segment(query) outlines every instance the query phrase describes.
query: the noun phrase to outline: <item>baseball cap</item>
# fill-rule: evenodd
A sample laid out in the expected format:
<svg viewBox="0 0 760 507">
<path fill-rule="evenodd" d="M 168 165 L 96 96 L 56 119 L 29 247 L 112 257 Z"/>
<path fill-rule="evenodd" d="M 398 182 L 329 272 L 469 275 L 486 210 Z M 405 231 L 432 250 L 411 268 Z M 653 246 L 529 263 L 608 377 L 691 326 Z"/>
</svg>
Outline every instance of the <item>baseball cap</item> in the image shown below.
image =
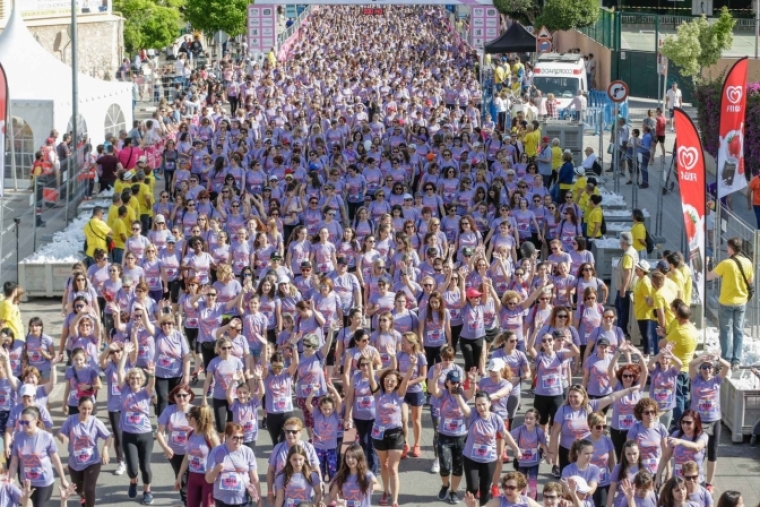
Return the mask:
<svg viewBox="0 0 760 507">
<path fill-rule="evenodd" d="M 483 295 L 482 294 L 481 292 L 473 288 L 469 288 L 466 292 L 466 297 L 467 299 L 474 298 L 479 298 Z"/>
<path fill-rule="evenodd" d="M 311 262 L 309 261 L 303 261 L 300 266 L 301 268 L 308 267 L 306 268 L 311 268 L 312 266 Z"/>
<path fill-rule="evenodd" d="M 610 343 L 609 339 L 602 337 L 604 338 L 600 338 L 596 341 L 596 345 L 604 345 L 609 346 L 610 344 Z"/>
<path fill-rule="evenodd" d="M 502 371 L 506 365 L 506 364 L 502 359 L 498 358 L 495 358 L 490 360 L 486 368 L 487 371 Z"/>
<path fill-rule="evenodd" d="M 342 265 L 348 265 L 348 261 L 346 257 L 343 256 L 336 258 L 337 264 Z"/>
<path fill-rule="evenodd" d="M 458 369 L 452 369 L 447 373 L 446 377 L 446 381 L 449 382 L 461 382 L 461 377 L 460 373 Z"/>
<path fill-rule="evenodd" d="M 36 389 L 33 385 L 29 384 L 23 384 L 19 392 L 19 394 L 21 397 L 25 396 L 29 396 L 34 397 L 36 394 Z"/>
<path fill-rule="evenodd" d="M 165 217 L 161 214 L 157 214 L 154 219 L 154 222 L 157 223 L 166 223 Z"/>
</svg>

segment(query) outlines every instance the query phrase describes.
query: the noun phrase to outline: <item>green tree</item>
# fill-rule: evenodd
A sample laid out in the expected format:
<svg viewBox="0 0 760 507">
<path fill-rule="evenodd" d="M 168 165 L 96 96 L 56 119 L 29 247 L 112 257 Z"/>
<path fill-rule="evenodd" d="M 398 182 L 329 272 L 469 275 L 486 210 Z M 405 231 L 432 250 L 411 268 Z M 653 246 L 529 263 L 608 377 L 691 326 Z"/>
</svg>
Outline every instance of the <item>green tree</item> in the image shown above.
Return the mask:
<svg viewBox="0 0 760 507">
<path fill-rule="evenodd" d="M 133 53 L 142 48 L 161 48 L 170 44 L 179 36 L 182 25 L 179 9 L 182 5 L 182 0 L 114 0 L 113 5 L 114 11 L 119 13 L 125 18 L 124 31 L 124 41 L 127 52 Z"/>
<path fill-rule="evenodd" d="M 695 83 L 700 81 L 703 68 L 711 66 L 718 62 L 723 52 L 731 47 L 733 42 L 733 29 L 736 21 L 725 6 L 721 10 L 719 18 L 713 23 L 709 23 L 704 15 L 687 23 L 680 25 L 675 36 L 668 36 L 665 40 L 660 52 L 680 68 L 683 75 L 691 77 Z"/>
<path fill-rule="evenodd" d="M 210 35 L 218 31 L 222 31 L 233 37 L 245 33 L 249 0 L 185 0 L 184 14 L 188 22 L 196 29 Z"/>
<path fill-rule="evenodd" d="M 546 0 L 540 14 L 536 20 L 536 27 L 545 26 L 550 32 L 580 28 L 594 24 L 597 20 L 599 16 L 599 4 L 598 0 Z"/>
<path fill-rule="evenodd" d="M 536 0 L 493 0 L 494 5 L 498 11 L 516 20 L 524 25 L 531 25 L 535 26 L 535 21 L 540 12 L 540 8 Z"/>
</svg>

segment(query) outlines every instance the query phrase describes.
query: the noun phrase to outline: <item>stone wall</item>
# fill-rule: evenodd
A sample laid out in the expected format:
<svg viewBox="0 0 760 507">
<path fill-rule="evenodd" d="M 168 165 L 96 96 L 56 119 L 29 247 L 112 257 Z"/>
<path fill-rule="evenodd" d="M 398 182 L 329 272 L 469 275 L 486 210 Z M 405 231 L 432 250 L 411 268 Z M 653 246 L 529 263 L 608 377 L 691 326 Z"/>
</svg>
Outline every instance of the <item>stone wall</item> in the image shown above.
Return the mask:
<svg viewBox="0 0 760 507">
<path fill-rule="evenodd" d="M 78 23 L 78 66 L 81 73 L 104 79 L 113 79 L 116 70 L 120 64 L 123 47 L 123 26 L 121 18 L 113 17 L 113 19 L 93 22 Z M 71 65 L 71 42 L 69 33 L 70 29 L 70 24 L 57 24 L 45 26 L 28 26 L 28 28 L 42 46 L 67 65 Z"/>
</svg>

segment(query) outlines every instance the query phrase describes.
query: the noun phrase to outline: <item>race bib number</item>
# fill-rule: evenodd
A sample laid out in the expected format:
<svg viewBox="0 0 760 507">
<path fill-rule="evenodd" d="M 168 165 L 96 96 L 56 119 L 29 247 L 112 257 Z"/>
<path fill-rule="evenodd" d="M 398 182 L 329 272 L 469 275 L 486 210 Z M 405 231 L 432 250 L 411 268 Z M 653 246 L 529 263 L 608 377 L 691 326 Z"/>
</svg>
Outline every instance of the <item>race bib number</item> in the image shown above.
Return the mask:
<svg viewBox="0 0 760 507">
<path fill-rule="evenodd" d="M 698 406 L 698 410 L 700 413 L 700 415 L 708 415 L 715 411 L 716 406 L 714 400 L 710 399 L 703 399 L 705 398 L 699 400 Z"/>
<path fill-rule="evenodd" d="M 522 452 L 520 456 L 520 461 L 528 463 L 533 462 L 537 460 L 538 452 L 537 448 L 527 449 L 521 449 Z"/>
<path fill-rule="evenodd" d="M 74 456 L 76 461 L 81 464 L 88 463 L 92 458 L 94 454 L 94 448 L 90 447 L 79 449 L 74 449 Z"/>
<path fill-rule="evenodd" d="M 360 408 L 367 410 L 371 410 L 374 406 L 375 401 L 373 396 L 362 396 L 357 398 L 357 403 Z"/>
<path fill-rule="evenodd" d="M 557 374 L 548 374 L 542 376 L 542 384 L 545 389 L 553 389 L 560 386 L 560 376 Z"/>
<path fill-rule="evenodd" d="M 654 396 L 655 400 L 661 407 L 669 403 L 671 399 L 673 392 L 672 390 L 663 388 L 654 388 Z"/>
<path fill-rule="evenodd" d="M 188 431 L 176 430 L 172 432 L 171 438 L 173 444 L 178 445 L 186 445 L 188 438 Z"/>
<path fill-rule="evenodd" d="M 645 468 L 651 473 L 654 474 L 657 472 L 658 468 L 658 459 L 656 458 L 645 458 L 647 459 L 642 459 L 642 463 Z"/>
<path fill-rule="evenodd" d="M 464 428 L 464 421 L 461 419 L 444 419 L 443 424 L 443 428 L 448 431 L 453 432 L 461 432 Z"/>
<path fill-rule="evenodd" d="M 161 368 L 166 369 L 173 369 L 177 363 L 177 359 L 173 357 L 166 354 L 159 354 L 157 363 Z"/>
<path fill-rule="evenodd" d="M 10 410 L 10 396 L 4 393 L 0 395 L 0 408 L 2 408 Z"/>
<path fill-rule="evenodd" d="M 629 430 L 633 425 L 635 421 L 633 414 L 627 414 L 625 415 L 620 415 L 618 424 L 619 424 L 621 430 Z"/>
<path fill-rule="evenodd" d="M 205 472 L 204 461 L 200 457 L 189 455 L 189 467 L 191 471 L 196 472 Z"/>
<path fill-rule="evenodd" d="M 476 459 L 491 461 L 496 459 L 494 447 L 487 445 L 480 445 L 474 444 L 472 448 L 471 458 Z"/>
<path fill-rule="evenodd" d="M 371 432 L 371 436 L 373 439 L 380 440 L 384 438 L 385 428 L 384 428 L 380 426 L 374 425 Z"/>
<path fill-rule="evenodd" d="M 111 395 L 114 396 L 120 396 L 120 387 L 117 382 L 112 382 L 111 387 Z"/>
<path fill-rule="evenodd" d="M 32 481 L 38 481 L 42 479 L 43 475 L 43 471 L 42 467 L 28 467 L 30 468 L 25 468 L 24 473 L 26 479 Z"/>
<path fill-rule="evenodd" d="M 275 397 L 273 400 L 273 405 L 276 411 L 280 412 L 279 413 L 291 411 L 292 409 L 292 399 L 288 396 L 282 396 L 280 397 Z"/>
<path fill-rule="evenodd" d="M 139 412 L 128 412 L 127 415 L 127 421 L 131 424 L 136 425 L 140 425 L 143 421 L 144 417 L 145 417 L 143 413 Z"/>
<path fill-rule="evenodd" d="M 248 421 L 243 421 L 242 424 L 244 432 L 249 433 L 254 431 L 254 421 L 252 420 L 246 420 Z"/>
<path fill-rule="evenodd" d="M 243 484 L 239 473 L 235 472 L 225 472 L 220 474 L 219 481 L 220 489 L 227 491 L 242 491 L 243 488 Z"/>
<path fill-rule="evenodd" d="M 682 464 L 676 463 L 674 465 L 674 476 L 677 477 L 683 477 Z"/>
<path fill-rule="evenodd" d="M 38 351 L 31 351 L 29 354 L 29 361 L 32 362 L 38 362 L 36 363 L 43 361 L 43 357 L 42 354 Z"/>
</svg>

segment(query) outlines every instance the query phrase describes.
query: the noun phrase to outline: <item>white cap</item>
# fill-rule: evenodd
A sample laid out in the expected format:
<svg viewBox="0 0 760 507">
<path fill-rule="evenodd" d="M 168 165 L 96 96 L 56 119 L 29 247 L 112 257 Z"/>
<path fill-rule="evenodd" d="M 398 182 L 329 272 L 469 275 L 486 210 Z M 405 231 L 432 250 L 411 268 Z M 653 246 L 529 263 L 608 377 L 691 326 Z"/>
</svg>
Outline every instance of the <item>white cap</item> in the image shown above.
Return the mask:
<svg viewBox="0 0 760 507">
<path fill-rule="evenodd" d="M 21 397 L 26 396 L 30 396 L 35 397 L 36 395 L 36 389 L 33 385 L 29 384 L 24 384 L 20 389 L 19 394 Z"/>
<path fill-rule="evenodd" d="M 590 487 L 584 478 L 577 475 L 569 477 L 574 480 L 577 486 L 577 492 L 584 494 L 590 492 Z"/>
<path fill-rule="evenodd" d="M 486 368 L 487 371 L 501 371 L 505 368 L 506 364 L 502 359 L 498 358 L 494 358 L 489 361 L 489 362 Z"/>
</svg>

